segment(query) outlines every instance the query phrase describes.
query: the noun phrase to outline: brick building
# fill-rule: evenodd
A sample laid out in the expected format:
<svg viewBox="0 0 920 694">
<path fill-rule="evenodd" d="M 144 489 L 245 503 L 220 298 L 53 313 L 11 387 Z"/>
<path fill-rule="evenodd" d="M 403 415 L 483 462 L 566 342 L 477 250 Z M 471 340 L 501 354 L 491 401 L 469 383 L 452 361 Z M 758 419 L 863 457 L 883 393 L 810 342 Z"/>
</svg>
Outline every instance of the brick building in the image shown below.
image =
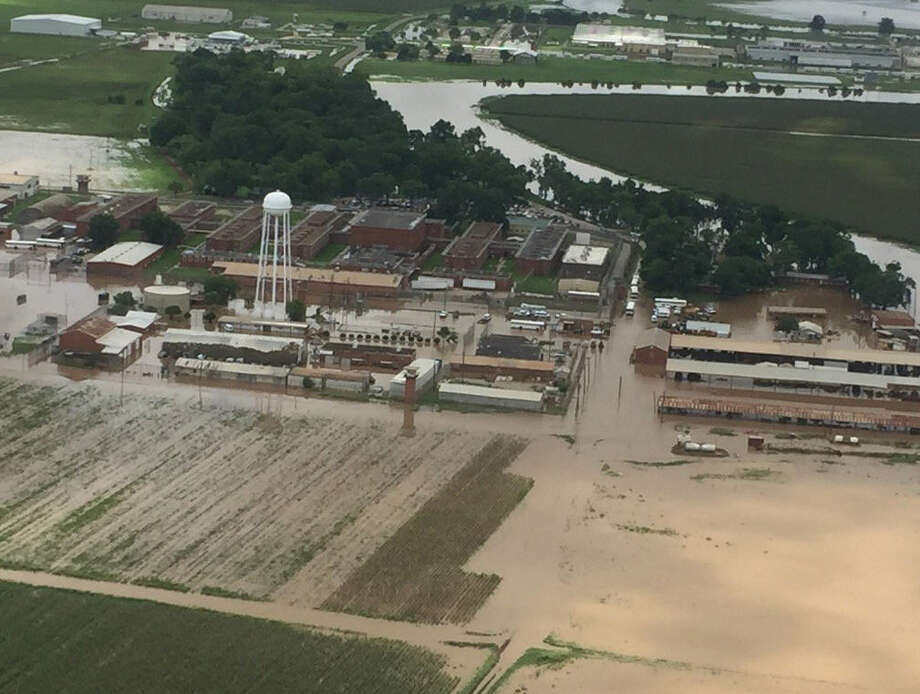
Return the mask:
<svg viewBox="0 0 920 694">
<path fill-rule="evenodd" d="M 344 369 L 355 368 L 380 370 L 397 372 L 409 365 L 416 358 L 416 349 L 409 347 L 402 347 L 342 342 L 329 342 L 322 347 L 319 353 L 323 366 L 327 367 L 338 366 Z"/>
<path fill-rule="evenodd" d="M 554 366 L 551 362 L 539 360 L 484 356 L 478 355 L 468 355 L 464 358 L 453 358 L 450 363 L 452 376 L 457 376 L 495 380 L 497 376 L 509 377 L 517 381 L 535 381 L 544 382 L 553 379 Z"/>
<path fill-rule="evenodd" d="M 247 208 L 213 232 L 206 240 L 205 245 L 208 250 L 228 252 L 246 252 L 259 242 L 261 234 L 262 208 L 256 204 Z"/>
<path fill-rule="evenodd" d="M 561 274 L 563 278 L 584 279 L 595 281 L 600 281 L 606 272 L 610 255 L 610 249 L 602 246 L 577 245 L 573 243 L 566 251 L 562 259 Z"/>
<path fill-rule="evenodd" d="M 117 243 L 88 260 L 86 264 L 88 278 L 101 277 L 107 278 L 118 277 L 132 279 L 136 278 L 163 253 L 164 247 L 160 245 L 144 242 L 122 242 Z"/>
<path fill-rule="evenodd" d="M 314 205 L 306 216 L 295 225 L 291 231 L 292 236 L 291 243 L 293 256 L 305 260 L 312 259 L 339 235 L 344 233 L 346 240 L 348 233 L 344 232 L 352 215 L 347 212 L 339 211 L 334 205 Z"/>
<path fill-rule="evenodd" d="M 216 212 L 216 204 L 205 201 L 198 201 L 190 200 L 183 203 L 168 213 L 169 217 L 184 229 L 197 228 L 203 222 L 208 222 L 214 219 Z"/>
<path fill-rule="evenodd" d="M 141 333 L 117 327 L 114 323 L 101 316 L 90 316 L 74 324 L 59 334 L 59 345 L 62 352 L 80 355 L 91 355 L 99 365 L 113 367 L 132 362 L 140 353 L 140 348 L 143 337 Z"/>
<path fill-rule="evenodd" d="M 562 256 L 563 247 L 567 234 L 564 228 L 556 226 L 549 226 L 541 228 L 534 228 L 530 233 L 515 257 L 515 265 L 520 272 L 531 272 L 536 275 L 552 275 L 559 266 Z"/>
<path fill-rule="evenodd" d="M 406 251 L 419 251 L 428 243 L 447 242 L 447 229 L 444 220 L 428 219 L 424 212 L 387 209 L 383 208 L 372 208 L 357 215 L 351 222 L 348 235 L 348 245 L 363 247 L 385 246 L 393 250 Z"/>
<path fill-rule="evenodd" d="M 121 233 L 135 227 L 143 216 L 158 209 L 158 199 L 156 195 L 142 194 L 126 194 L 110 202 L 86 212 L 74 220 L 77 227 L 76 235 L 87 236 L 91 219 L 98 214 L 110 214 L 117 220 Z"/>
<path fill-rule="evenodd" d="M 472 222 L 461 236 L 456 238 L 448 245 L 443 254 L 444 264 L 450 268 L 460 270 L 477 270 L 486 262 L 490 243 L 501 235 L 501 224 L 493 222 Z"/>
</svg>

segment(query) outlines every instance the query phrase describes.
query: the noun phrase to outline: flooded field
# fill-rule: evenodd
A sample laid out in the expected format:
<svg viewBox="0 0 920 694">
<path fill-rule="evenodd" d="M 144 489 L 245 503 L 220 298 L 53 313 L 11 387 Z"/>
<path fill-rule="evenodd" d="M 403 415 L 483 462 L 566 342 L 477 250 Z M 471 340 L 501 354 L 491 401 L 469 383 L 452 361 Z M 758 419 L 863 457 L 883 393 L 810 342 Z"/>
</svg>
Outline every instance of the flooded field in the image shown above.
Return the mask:
<svg viewBox="0 0 920 694">
<path fill-rule="evenodd" d="M 41 185 L 51 187 L 76 186 L 76 174 L 88 173 L 92 178 L 92 189 L 103 190 L 119 189 L 129 190 L 137 172 L 130 166 L 131 152 L 138 145 L 108 138 L 35 132 L 0 130 L 0 149 L 4 171 L 17 171 L 39 176 Z"/>
<path fill-rule="evenodd" d="M 718 3 L 719 6 L 735 11 L 782 20 L 808 23 L 815 14 L 821 14 L 829 24 L 876 26 L 883 17 L 892 18 L 899 29 L 920 29 L 920 7 L 911 0 L 812 0 L 806 3 L 796 0 L 755 0 L 757 1 Z"/>
<path fill-rule="evenodd" d="M 0 439 L 3 460 L 16 462 L 1 469 L 0 557 L 6 566 L 37 568 L 79 575 L 180 586 L 197 591 L 209 587 L 264 598 L 279 592 L 288 604 L 316 605 L 486 444 L 488 436 L 422 428 L 414 439 L 399 437 L 396 430 L 371 421 L 361 424 L 323 418 L 287 419 L 216 405 L 196 410 L 194 398 L 184 402 L 132 393 L 121 407 L 117 398 L 102 396 L 91 387 L 38 388 L 3 379 L 0 392 L 5 423 Z"/>
</svg>

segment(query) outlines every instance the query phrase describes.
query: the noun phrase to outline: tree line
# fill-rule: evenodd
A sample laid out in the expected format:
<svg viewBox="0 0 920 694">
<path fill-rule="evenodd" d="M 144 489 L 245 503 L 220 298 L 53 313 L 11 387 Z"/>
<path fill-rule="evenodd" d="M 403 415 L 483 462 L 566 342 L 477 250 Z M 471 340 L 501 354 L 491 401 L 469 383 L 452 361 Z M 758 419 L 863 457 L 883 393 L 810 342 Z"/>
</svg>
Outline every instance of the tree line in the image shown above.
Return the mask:
<svg viewBox="0 0 920 694">
<path fill-rule="evenodd" d="M 339 196 L 361 195 L 376 201 L 398 191 L 401 196 L 435 200 L 435 213 L 453 220 L 466 216 L 501 222 L 511 201 L 523 195 L 530 176 L 525 167 L 515 167 L 499 150 L 485 145 L 481 129 L 458 134 L 450 123 L 438 122 L 426 133 L 407 130 L 400 114 L 376 96 L 365 78 L 359 75 L 342 75 L 330 68 L 299 64 L 287 65 L 285 73 L 276 72 L 272 54 L 233 52 L 222 55 L 199 51 L 177 57 L 172 102 L 150 129 L 151 143 L 168 151 L 194 179 L 199 190 L 221 196 L 251 197 L 278 188 L 301 200 L 324 200 Z"/>
<path fill-rule="evenodd" d="M 792 217 L 774 206 L 745 203 L 723 194 L 710 204 L 682 191 L 653 192 L 629 179 L 617 184 L 607 177 L 585 182 L 567 170 L 563 161 L 548 153 L 542 160 L 533 162 L 540 197 L 551 200 L 558 209 L 606 226 L 624 228 L 639 235 L 645 246 L 640 273 L 644 282 L 654 291 L 686 293 L 709 285 L 726 295 L 737 295 L 769 288 L 790 271 L 824 274 L 845 279 L 850 291 L 868 304 L 884 307 L 908 304 L 915 282 L 902 274 L 900 263 L 891 263 L 882 268 L 857 251 L 846 227 L 836 222 Z"/>
</svg>

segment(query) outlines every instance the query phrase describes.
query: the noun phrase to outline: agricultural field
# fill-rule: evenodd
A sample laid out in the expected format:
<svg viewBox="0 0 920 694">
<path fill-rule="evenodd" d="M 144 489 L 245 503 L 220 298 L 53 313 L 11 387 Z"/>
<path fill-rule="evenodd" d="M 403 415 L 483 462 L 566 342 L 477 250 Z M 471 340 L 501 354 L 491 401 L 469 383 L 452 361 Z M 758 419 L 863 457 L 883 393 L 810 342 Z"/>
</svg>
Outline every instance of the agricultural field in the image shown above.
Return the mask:
<svg viewBox="0 0 920 694">
<path fill-rule="evenodd" d="M 368 557 L 386 557 L 385 543 L 425 566 L 460 572 L 456 565 L 490 534 L 526 491 L 525 481 L 504 478 L 499 470 L 512 459 L 520 444 L 485 434 L 419 430 L 415 438 L 405 438 L 379 423 L 273 416 L 215 406 L 199 409 L 196 400 L 157 399 L 133 395 L 123 405 L 89 387 L 38 387 L 0 379 L 0 408 L 5 414 L 0 435 L 0 566 L 197 592 L 219 592 L 311 608 L 367 572 L 355 573 Z M 467 475 L 480 498 L 466 508 L 428 500 L 458 485 Z M 419 521 L 412 517 L 421 507 L 425 525 L 442 529 L 437 539 L 417 532 Z M 444 531 L 465 513 L 482 515 L 479 523 Z M 416 580 L 403 569 L 397 580 Z"/>
<path fill-rule="evenodd" d="M 504 470 L 524 448 L 526 441 L 511 437 L 495 437 L 437 495 L 432 498 L 333 593 L 321 606 L 326 609 L 409 621 L 466 623 L 472 617 L 502 579 L 498 575 L 468 573 L 461 568 L 475 551 L 488 539 L 531 488 L 533 481 L 517 475 L 506 474 Z"/>
<path fill-rule="evenodd" d="M 752 202 L 775 205 L 794 213 L 836 220 L 872 235 L 920 244 L 915 222 L 920 209 L 915 191 L 920 187 L 920 170 L 915 163 L 920 155 L 920 142 L 895 139 L 920 137 L 915 105 L 868 104 L 780 99 L 614 95 L 510 96 L 488 102 L 487 107 L 504 125 L 553 148 L 615 172 L 708 195 L 726 193 Z"/>
<path fill-rule="evenodd" d="M 111 597 L 9 583 L 0 584 L 0 690 L 20 692 L 149 692 L 153 681 L 157 692 L 239 693 L 246 692 L 347 692 L 355 694 L 387 694 L 392 693 L 445 694 L 454 690 L 460 678 L 447 670 L 445 656 L 392 640 L 326 633 L 252 618 Z"/>
</svg>

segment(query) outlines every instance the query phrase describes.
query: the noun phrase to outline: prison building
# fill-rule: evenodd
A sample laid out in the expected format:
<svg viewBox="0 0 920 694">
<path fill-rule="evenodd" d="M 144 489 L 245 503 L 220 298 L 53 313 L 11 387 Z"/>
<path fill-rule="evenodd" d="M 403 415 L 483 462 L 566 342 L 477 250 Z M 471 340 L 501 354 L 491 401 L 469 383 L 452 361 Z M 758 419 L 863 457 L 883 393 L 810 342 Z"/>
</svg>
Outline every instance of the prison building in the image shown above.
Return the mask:
<svg viewBox="0 0 920 694">
<path fill-rule="evenodd" d="M 85 212 L 75 219 L 77 236 L 87 236 L 92 218 L 100 214 L 108 214 L 115 218 L 122 233 L 136 226 L 145 215 L 158 209 L 158 199 L 156 195 L 131 193 L 120 196 L 112 201 Z"/>
<path fill-rule="evenodd" d="M 534 228 L 530 233 L 515 256 L 515 265 L 520 272 L 530 272 L 536 275 L 551 275 L 558 269 L 563 253 L 563 247 L 567 234 L 566 229 L 556 226 L 550 226 L 542 228 Z"/>
<path fill-rule="evenodd" d="M 484 265 L 488 257 L 489 246 L 496 239 L 500 237 L 502 227 L 500 223 L 479 221 L 471 223 L 462 235 L 450 242 L 443 253 L 444 264 L 451 269 L 470 271 L 479 269 Z"/>
<path fill-rule="evenodd" d="M 83 37 L 91 36 L 102 28 L 101 19 L 67 14 L 29 14 L 10 19 L 10 33 L 17 33 Z"/>
<path fill-rule="evenodd" d="M 256 364 L 231 362 L 181 357 L 173 364 L 173 373 L 179 382 L 196 382 L 207 381 L 209 385 L 220 385 L 261 390 L 284 390 L 290 369 L 286 367 Z"/>
<path fill-rule="evenodd" d="M 524 336 L 498 334 L 485 334 L 480 340 L 477 346 L 476 355 L 480 356 L 508 358 L 532 361 L 541 359 L 542 352 L 539 343 Z"/>
<path fill-rule="evenodd" d="M 416 348 L 381 345 L 363 344 L 356 342 L 327 342 L 317 353 L 323 367 L 338 367 L 342 369 L 359 369 L 392 372 L 397 372 L 412 363 L 416 356 Z"/>
<path fill-rule="evenodd" d="M 441 383 L 438 392 L 439 402 L 482 407 L 538 411 L 542 410 L 543 402 L 543 394 L 536 392 L 494 388 L 468 384 L 454 383 Z"/>
<path fill-rule="evenodd" d="M 305 395 L 312 390 L 323 391 L 327 390 L 359 394 L 368 392 L 371 380 L 371 376 L 369 371 L 314 367 L 297 367 L 291 369 L 288 378 L 288 393 L 295 393 L 301 389 Z"/>
<path fill-rule="evenodd" d="M 241 212 L 216 230 L 206 239 L 205 246 L 210 251 L 232 252 L 245 253 L 258 244 L 261 237 L 262 211 L 261 207 L 257 205 L 252 205 Z"/>
<path fill-rule="evenodd" d="M 210 221 L 214 219 L 216 212 L 216 205 L 212 202 L 188 200 L 173 210 L 167 213 L 170 218 L 186 230 L 199 227 L 202 223 Z"/>
<path fill-rule="evenodd" d="M 563 278 L 590 280 L 598 283 L 606 272 L 610 255 L 610 248 L 602 246 L 581 245 L 571 244 L 566 250 L 562 259 L 561 274 Z"/>
<path fill-rule="evenodd" d="M 428 220 L 425 212 L 399 210 L 384 208 L 371 208 L 357 215 L 349 224 L 348 241 L 350 245 L 363 247 L 374 246 L 385 246 L 391 249 L 401 251 L 420 251 L 428 242 L 438 242 L 446 240 L 447 230 L 444 220 Z"/>
<path fill-rule="evenodd" d="M 396 296 L 403 285 L 405 278 L 402 274 L 371 272 L 359 272 L 321 268 L 292 267 L 291 276 L 295 296 L 304 300 L 313 297 L 331 298 L 356 295 L 369 296 Z M 213 264 L 212 269 L 236 280 L 244 291 L 254 291 L 259 268 L 256 263 L 246 263 L 218 261 Z"/>
<path fill-rule="evenodd" d="M 0 191 L 10 191 L 15 193 L 17 199 L 22 200 L 31 197 L 37 193 L 39 189 L 39 180 L 38 176 L 26 175 L 22 175 L 17 172 L 11 173 L 0 173 Z"/>
</svg>

